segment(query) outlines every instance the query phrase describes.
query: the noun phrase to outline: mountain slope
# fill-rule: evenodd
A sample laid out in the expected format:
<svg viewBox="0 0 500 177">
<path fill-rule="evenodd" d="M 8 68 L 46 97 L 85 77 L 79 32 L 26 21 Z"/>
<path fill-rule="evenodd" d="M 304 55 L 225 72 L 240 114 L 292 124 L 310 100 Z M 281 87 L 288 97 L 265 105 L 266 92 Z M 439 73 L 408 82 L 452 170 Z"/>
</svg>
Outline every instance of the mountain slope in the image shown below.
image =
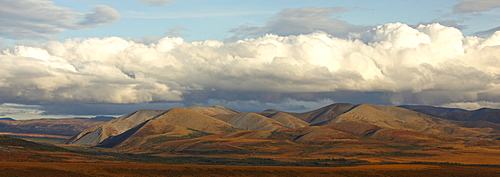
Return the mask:
<svg viewBox="0 0 500 177">
<path fill-rule="evenodd" d="M 381 106 L 362 104 L 355 107 L 351 110 L 337 117 L 337 119 L 333 119 L 332 122 L 353 121 L 358 121 L 375 125 L 388 129 L 394 129 L 407 130 L 435 134 L 443 134 L 455 136 L 477 136 L 484 135 L 484 133 L 480 132 L 454 124 L 450 121 L 438 118 L 401 108 L 389 106 Z"/>
<path fill-rule="evenodd" d="M 287 128 L 284 124 L 272 119 L 266 117 L 256 113 L 241 113 L 239 114 L 218 115 L 214 116 L 214 117 L 244 130 L 265 131 L 270 130 L 285 129 Z"/>
<path fill-rule="evenodd" d="M 337 103 L 304 113 L 288 113 L 275 110 L 267 110 L 262 112 L 242 113 L 221 106 L 207 107 L 194 106 L 186 108 L 176 108 L 160 111 L 143 110 L 122 117 L 85 131 L 71 140 L 69 144 L 83 144 L 104 147 L 109 151 L 152 155 L 157 156 L 177 156 L 234 157 L 245 158 L 249 157 L 276 158 L 322 158 L 355 157 L 370 159 L 377 161 L 391 161 L 396 158 L 404 158 L 406 163 L 417 157 L 453 157 L 462 159 L 471 154 L 481 157 L 500 155 L 499 131 L 491 127 L 486 127 L 487 122 L 468 124 L 458 121 L 446 120 L 399 107 L 358 104 Z"/>
<path fill-rule="evenodd" d="M 210 107 L 205 107 L 194 105 L 196 106 L 191 106 L 186 108 L 186 109 L 201 113 L 209 116 L 213 116 L 223 114 L 236 114 L 240 113 L 240 112 L 233 110 L 229 108 L 217 105 Z"/>
<path fill-rule="evenodd" d="M 96 145 L 103 141 L 111 136 L 116 136 L 123 133 L 136 126 L 141 124 L 145 121 L 150 119 L 165 111 L 157 110 L 140 110 L 130 114 L 122 116 L 116 119 L 107 122 L 101 125 L 99 125 L 83 131 L 69 140 L 67 144 L 84 145 Z"/>
<path fill-rule="evenodd" d="M 302 120 L 287 113 L 279 111 L 271 110 L 266 110 L 268 111 L 259 112 L 258 114 L 262 115 L 269 118 L 277 121 L 281 123 L 288 128 L 297 128 L 309 126 L 309 123 L 306 122 Z"/>
<path fill-rule="evenodd" d="M 142 110 L 131 114 L 106 123 L 83 132 L 69 141 L 68 144 L 87 145 L 97 145 L 103 147 L 113 147 L 118 145 L 125 141 L 130 142 L 129 138 L 145 140 L 151 135 L 155 135 L 182 131 L 179 135 L 184 135 L 188 134 L 194 130 L 209 133 L 221 133 L 235 131 L 237 128 L 227 123 L 209 116 L 183 108 L 173 108 L 169 110 L 163 111 Z"/>
<path fill-rule="evenodd" d="M 303 113 L 287 113 L 289 114 L 313 125 L 319 125 L 324 124 L 330 121 L 340 115 L 348 111 L 356 106 L 357 105 L 346 103 L 335 103 L 315 110 Z"/>
</svg>

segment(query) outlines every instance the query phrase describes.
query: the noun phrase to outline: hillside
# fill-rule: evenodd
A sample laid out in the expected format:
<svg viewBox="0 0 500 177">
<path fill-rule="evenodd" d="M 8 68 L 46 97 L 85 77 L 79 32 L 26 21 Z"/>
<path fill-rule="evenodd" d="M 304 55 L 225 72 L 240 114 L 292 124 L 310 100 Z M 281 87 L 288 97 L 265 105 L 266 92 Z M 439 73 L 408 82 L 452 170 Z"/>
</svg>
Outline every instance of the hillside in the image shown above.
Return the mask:
<svg viewBox="0 0 500 177">
<path fill-rule="evenodd" d="M 210 107 L 205 107 L 194 105 L 196 106 L 191 106 L 186 108 L 186 109 L 204 114 L 210 116 L 229 114 L 236 114 L 240 113 L 240 112 L 218 105 Z"/>
<path fill-rule="evenodd" d="M 286 129 L 287 127 L 282 123 L 277 121 L 255 113 L 242 113 L 238 114 L 218 115 L 217 115 L 213 117 L 228 123 L 242 129 L 247 130 L 263 131 L 270 130 Z"/>
<path fill-rule="evenodd" d="M 69 144 L 84 145 L 88 145 L 92 146 L 97 145 L 101 147 L 113 147 L 123 142 L 137 142 L 133 140 L 147 141 L 150 138 L 154 138 L 154 136 L 160 136 L 164 134 L 169 134 L 173 136 L 180 136 L 187 135 L 193 131 L 197 131 L 209 133 L 220 133 L 233 131 L 237 129 L 237 128 L 227 123 L 210 116 L 183 108 L 173 108 L 171 109 L 162 111 L 158 110 L 141 110 L 128 115 L 123 116 L 111 121 L 105 123 L 82 132 L 74 137 L 68 142 Z M 140 145 L 141 143 L 136 144 Z"/>
<path fill-rule="evenodd" d="M 54 145 L 42 144 L 12 137 L 0 135 L 0 163 L 6 163 L 10 164 L 14 162 L 21 162 L 25 163 L 30 162 L 46 162 L 81 163 L 90 163 L 88 162 L 97 163 L 110 162 L 119 163 L 123 160 L 115 157 L 104 155 L 91 155 L 87 153 L 81 153 L 73 151 L 68 150 Z M 34 173 L 27 176 L 36 176 Z M 4 176 L 5 172 L 0 174 L 0 176 Z"/>
<path fill-rule="evenodd" d="M 167 110 L 140 110 L 86 130 L 71 139 L 67 144 L 102 147 L 111 152 L 124 152 L 136 154 L 147 154 L 164 157 L 175 156 L 191 156 L 245 158 L 249 157 L 286 159 L 307 158 L 356 158 L 375 162 L 386 161 L 396 161 L 401 162 L 422 161 L 441 162 L 451 159 L 469 163 L 487 163 L 500 160 L 500 145 L 498 125 L 484 121 L 480 123 L 468 124 L 458 121 L 444 119 L 398 107 L 360 104 L 337 103 L 304 113 L 290 113 L 274 110 L 267 110 L 262 112 L 244 113 L 220 106 L 208 107 L 193 106 L 186 108 L 174 108 Z M 480 160 L 489 156 L 489 161 Z"/>
</svg>

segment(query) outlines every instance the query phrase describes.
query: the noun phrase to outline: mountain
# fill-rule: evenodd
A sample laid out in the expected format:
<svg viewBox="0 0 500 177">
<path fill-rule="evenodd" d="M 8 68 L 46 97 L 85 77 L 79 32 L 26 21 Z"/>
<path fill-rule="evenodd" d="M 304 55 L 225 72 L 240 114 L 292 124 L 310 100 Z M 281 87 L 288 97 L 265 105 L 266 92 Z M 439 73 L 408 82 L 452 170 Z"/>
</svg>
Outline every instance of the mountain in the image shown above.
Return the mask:
<svg viewBox="0 0 500 177">
<path fill-rule="evenodd" d="M 75 119 L 88 119 L 98 121 L 109 121 L 114 119 L 117 117 L 107 116 L 94 116 L 96 117 L 88 118 L 83 118 L 75 117 Z"/>
<path fill-rule="evenodd" d="M 140 110 L 86 130 L 73 137 L 67 144 L 102 147 L 111 152 L 122 152 L 142 154 L 150 154 L 156 156 L 189 155 L 219 157 L 232 157 L 315 158 L 354 157 L 374 161 L 390 161 L 397 159 L 408 162 L 422 158 L 436 157 L 436 161 L 456 158 L 463 159 L 470 154 L 476 155 L 469 162 L 483 162 L 479 159 L 494 156 L 496 160 L 500 160 L 500 125 L 485 121 L 467 122 L 444 119 L 400 107 L 359 104 L 337 103 L 304 113 L 291 113 L 275 110 L 244 113 L 220 106 L 207 107 L 193 106 L 186 108 L 174 108 L 167 110 Z M 450 110 L 459 112 L 463 110 Z M 438 110 L 433 112 L 443 112 Z"/>
<path fill-rule="evenodd" d="M 160 110 L 140 110 L 130 114 L 114 119 L 105 123 L 101 125 L 95 126 L 89 129 L 83 131 L 69 140 L 69 144 L 84 145 L 96 145 L 106 139 L 112 136 L 117 136 L 138 125 L 142 124 L 146 121 L 154 117 L 159 114 L 165 112 Z"/>
<path fill-rule="evenodd" d="M 56 135 L 73 136 L 87 129 L 103 123 L 110 120 L 108 119 L 93 119 L 71 118 L 66 119 L 42 119 L 20 120 L 0 120 L 0 132 L 23 133 L 41 134 Z"/>
<path fill-rule="evenodd" d="M 289 114 L 298 118 L 313 125 L 319 125 L 324 124 L 332 119 L 337 117 L 342 114 L 347 112 L 351 109 L 357 105 L 346 103 L 335 103 L 337 104 L 332 104 L 319 109 L 303 113 L 289 113 Z"/>
<path fill-rule="evenodd" d="M 0 118 L 0 120 L 13 121 L 17 121 L 15 119 L 7 117 L 3 118 Z"/>
<path fill-rule="evenodd" d="M 186 109 L 204 114 L 210 116 L 212 116 L 224 114 L 236 114 L 240 113 L 240 112 L 221 106 L 217 105 L 210 107 L 205 107 L 194 105 L 196 106 L 191 106 L 186 108 Z"/>
<path fill-rule="evenodd" d="M 220 115 L 213 116 L 216 118 L 223 121 L 242 129 L 247 130 L 263 131 L 270 130 L 286 129 L 287 128 L 284 124 L 273 119 L 271 119 L 256 113 L 242 113 L 238 114 L 234 114 Z"/>
<path fill-rule="evenodd" d="M 496 109 L 484 108 L 479 109 L 470 111 L 462 109 L 454 108 L 436 107 L 432 106 L 414 105 L 401 105 L 400 107 L 418 112 L 437 117 L 451 120 L 462 121 L 486 121 L 494 123 L 500 124 L 500 109 Z"/>
<path fill-rule="evenodd" d="M 208 133 L 220 133 L 233 131 L 237 129 L 236 127 L 213 117 L 183 108 L 173 108 L 171 109 L 162 111 L 160 110 L 140 110 L 105 123 L 82 132 L 74 137 L 68 142 L 69 144 L 84 145 L 97 145 L 103 147 L 113 147 L 118 145 L 123 142 L 130 142 L 129 138 L 147 140 L 150 135 L 174 134 L 177 133 L 176 136 L 186 135 L 196 131 Z"/>
<path fill-rule="evenodd" d="M 262 115 L 269 118 L 277 121 L 283 124 L 285 127 L 290 128 L 297 128 L 309 126 L 309 123 L 306 122 L 302 120 L 287 113 L 279 111 L 271 110 L 266 110 L 268 111 L 259 112 L 258 114 Z"/>
</svg>

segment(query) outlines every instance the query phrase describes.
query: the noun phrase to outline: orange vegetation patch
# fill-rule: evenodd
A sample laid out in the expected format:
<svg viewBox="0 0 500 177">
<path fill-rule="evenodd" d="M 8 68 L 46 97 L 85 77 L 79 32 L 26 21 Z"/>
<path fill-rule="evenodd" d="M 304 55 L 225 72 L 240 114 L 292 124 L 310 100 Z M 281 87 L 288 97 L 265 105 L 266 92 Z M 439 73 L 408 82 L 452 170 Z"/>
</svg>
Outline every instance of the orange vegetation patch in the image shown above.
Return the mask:
<svg viewBox="0 0 500 177">
<path fill-rule="evenodd" d="M 0 132 L 0 135 L 7 135 L 18 136 L 35 137 L 53 138 L 65 139 L 69 139 L 72 137 L 64 136 L 54 135 L 38 134 L 21 133 L 2 132 Z"/>
<path fill-rule="evenodd" d="M 366 165 L 350 167 L 292 167 L 250 166 L 217 166 L 195 165 L 177 165 L 155 164 L 136 163 L 124 164 L 98 163 L 59 163 L 21 162 L 12 163 L 0 162 L 0 173 L 3 176 L 31 176 L 35 174 L 40 177 L 51 176 L 126 176 L 228 176 L 314 176 L 316 177 L 327 176 L 405 176 L 409 177 L 416 176 L 431 176 L 435 177 L 446 176 L 484 176 L 482 177 L 497 176 L 500 174 L 500 168 L 494 167 L 461 166 L 447 165 L 427 165 L 405 164 L 383 165 Z"/>
</svg>

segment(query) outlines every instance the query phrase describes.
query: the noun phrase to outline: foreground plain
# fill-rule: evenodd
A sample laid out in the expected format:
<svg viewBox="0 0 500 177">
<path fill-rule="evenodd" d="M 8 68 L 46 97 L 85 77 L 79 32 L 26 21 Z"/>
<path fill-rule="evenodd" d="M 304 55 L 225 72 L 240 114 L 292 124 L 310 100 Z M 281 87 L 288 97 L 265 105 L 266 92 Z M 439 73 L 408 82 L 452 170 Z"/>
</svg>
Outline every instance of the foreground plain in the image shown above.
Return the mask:
<svg viewBox="0 0 500 177">
<path fill-rule="evenodd" d="M 339 176 L 404 176 L 408 177 L 427 176 L 439 177 L 442 176 L 472 176 L 493 177 L 500 176 L 500 168 L 496 167 L 470 166 L 444 165 L 410 164 L 370 165 L 365 165 L 345 167 L 304 167 L 260 166 L 218 166 L 196 165 L 177 165 L 157 164 L 135 163 L 120 164 L 104 163 L 58 163 L 36 162 L 0 162 L 0 176 L 10 177 L 13 176 L 32 176 L 35 174 L 40 177 L 69 176 L 77 177 L 100 176 L 191 176 L 273 176 Z"/>
</svg>

